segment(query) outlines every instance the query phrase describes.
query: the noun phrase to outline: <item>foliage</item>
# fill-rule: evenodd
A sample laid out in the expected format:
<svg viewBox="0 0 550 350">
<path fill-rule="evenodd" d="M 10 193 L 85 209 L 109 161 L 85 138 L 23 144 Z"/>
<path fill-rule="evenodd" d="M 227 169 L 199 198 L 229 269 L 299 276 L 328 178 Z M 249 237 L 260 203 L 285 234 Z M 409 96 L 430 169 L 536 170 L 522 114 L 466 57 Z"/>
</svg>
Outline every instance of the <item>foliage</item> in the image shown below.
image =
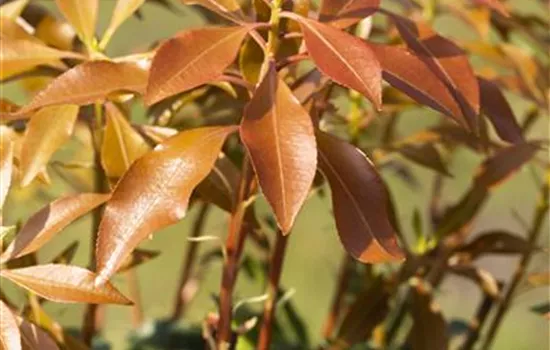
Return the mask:
<svg viewBox="0 0 550 350">
<path fill-rule="evenodd" d="M 65 193 L 29 217 L 23 225 L 1 226 L 0 277 L 26 290 L 24 302 L 14 302 L 3 290 L 0 294 L 0 342 L 5 349 L 88 349 L 101 332 L 100 304 L 133 304 L 135 328 L 131 348 L 291 348 L 448 349 L 458 328 L 463 336 L 460 349 L 489 348 L 521 284 L 528 283 L 532 288 L 548 286 L 548 272 L 529 271 L 529 262 L 538 249 L 549 207 L 547 139 L 537 139 L 529 132 L 535 123 L 548 120 L 548 57 L 540 54 L 548 43 L 548 18 L 529 17 L 500 0 L 434 1 L 322 0 L 320 5 L 306 0 L 181 0 L 186 5 L 194 5 L 216 25 L 188 29 L 135 54 L 112 58 L 105 54 L 112 37 L 130 16 L 140 16 L 145 0 L 118 0 L 105 32 L 97 37 L 98 0 L 55 0 L 62 17 L 56 17 L 35 1 L 17 0 L 1 2 L 0 58 L 2 83 L 21 83 L 30 99 L 20 107 L 3 95 L 0 106 L 0 207 L 11 198 L 11 189 L 37 184 L 51 186 L 49 173 L 56 169 L 77 189 L 79 181 L 70 176 L 74 169 L 89 168 L 94 172 L 93 192 Z M 291 298 L 293 291 L 279 284 L 289 235 L 306 201 L 312 196 L 324 196 L 329 188 L 338 236 L 348 254 L 344 259 L 323 333 L 324 344 L 312 344 Z M 138 245 L 159 230 L 183 220 L 191 205 L 200 207 L 187 248 L 172 317 L 156 323 L 150 334 L 137 328 L 143 322 L 135 269 L 163 252 L 141 250 Z M 539 198 L 521 198 L 525 205 L 535 205 L 533 217 L 522 234 L 495 229 L 472 233 L 472 225 L 494 189 L 528 164 L 537 175 L 543 171 Z M 412 162 L 436 173 L 429 205 L 430 223 L 424 224 L 418 211 L 411 225 L 398 219 L 393 199 L 379 172 L 394 171 L 410 187 L 416 183 Z M 477 312 L 470 321 L 447 321 L 434 295 L 445 278 L 452 275 L 472 281 L 483 294 Z M 40 261 L 35 253 L 77 219 L 91 213 L 94 223 L 90 266 L 71 265 L 78 244 L 72 244 L 51 261 Z M 205 314 L 204 323 L 184 330 L 174 327 L 194 297 L 206 268 L 215 260 L 224 263 L 216 312 Z M 459 200 L 450 203 L 442 193 L 455 152 L 466 147 L 484 159 Z M 81 332 L 70 332 L 48 316 L 42 307 L 46 302 L 85 303 L 86 309 Z M 475 263 L 481 257 L 495 254 L 519 257 L 518 268 L 506 284 Z M 470 41 L 448 39 L 431 28 L 435 17 L 442 14 L 453 16 L 470 27 L 478 39 Z M 437 124 L 402 136 L 397 126 L 404 112 L 422 106 L 438 114 Z M 233 293 L 239 271 L 265 282 L 265 295 L 236 303 Z M 229 218 L 225 238 L 205 234 L 204 226 L 211 207 L 221 208 Z M 530 104 L 531 113 L 519 121 L 505 93 Z M 80 164 L 72 154 L 56 159 L 57 150 L 72 148 L 93 154 L 91 163 Z M 125 274 L 130 297 L 123 296 L 111 282 L 116 274 Z M 263 217 L 254 209 L 263 195 L 273 214 Z M 531 310 L 548 316 L 548 300 L 535 303 Z M 170 10 L 175 5 L 166 0 L 147 1 Z M 206 253 L 197 250 L 209 240 L 216 244 Z M 527 51 L 516 44 L 517 35 L 530 45 Z M 184 110 L 191 105 L 197 112 L 190 118 Z M 414 230 L 416 238 L 407 238 L 402 232 Z M 262 303 L 263 313 L 250 306 Z"/>
</svg>

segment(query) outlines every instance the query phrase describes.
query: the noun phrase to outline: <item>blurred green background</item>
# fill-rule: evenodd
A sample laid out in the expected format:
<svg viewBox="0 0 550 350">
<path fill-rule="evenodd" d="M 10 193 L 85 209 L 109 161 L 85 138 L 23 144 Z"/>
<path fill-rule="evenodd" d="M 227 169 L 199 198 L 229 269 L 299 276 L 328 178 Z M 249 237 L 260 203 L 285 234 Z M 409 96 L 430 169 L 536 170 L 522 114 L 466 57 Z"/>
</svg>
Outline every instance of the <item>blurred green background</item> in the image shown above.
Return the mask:
<svg viewBox="0 0 550 350">
<path fill-rule="evenodd" d="M 340 262 L 344 253 L 337 236 L 331 212 L 330 197 L 321 198 L 316 195 L 308 201 L 300 214 L 290 239 L 281 284 L 288 289 L 296 289 L 292 299 L 308 326 L 309 335 L 314 344 L 321 340 L 321 328 L 329 307 Z M 141 247 L 162 251 L 161 255 L 137 269 L 146 319 L 150 321 L 167 317 L 171 313 L 188 233 L 198 208 L 192 208 L 187 217 L 178 224 L 155 234 L 152 240 L 143 243 Z M 172 12 L 147 2 L 143 7 L 143 19 L 132 18 L 126 22 L 112 40 L 107 53 L 112 57 L 146 50 L 151 43 L 170 36 L 183 29 L 202 25 L 205 21 L 191 8 L 173 2 L 178 11 Z M 503 229 L 525 236 L 525 228 L 511 215 L 514 210 L 527 221 L 531 219 L 538 190 L 535 178 L 543 176 L 533 166 L 527 166 L 512 180 L 497 188 L 475 223 L 474 232 L 490 229 Z M 494 348 L 516 350 L 549 349 L 549 323 L 539 316 L 529 311 L 529 307 L 548 299 L 548 289 L 540 288 L 523 293 L 518 296 L 499 333 Z M 418 208 L 427 221 L 427 204 L 434 172 L 411 164 L 421 182 L 419 188 L 411 188 L 389 171 L 382 173 L 391 191 L 405 235 L 412 242 L 411 224 L 414 209 Z M 5 211 L 6 224 L 23 220 L 46 203 L 68 191 L 74 191 L 56 172 L 50 171 L 54 186 L 48 187 L 35 183 L 25 190 L 14 187 Z M 442 304 L 443 313 L 447 320 L 470 319 L 480 298 L 477 287 L 473 283 L 449 276 L 437 294 L 437 301 Z M 89 215 L 71 226 L 39 252 L 40 259 L 47 260 L 61 251 L 69 243 L 77 240 L 81 243 L 74 263 L 81 266 L 88 265 L 91 221 Z M 453 178 L 446 181 L 444 200 L 453 203 L 469 185 L 471 176 L 482 159 L 468 150 L 460 150 L 453 159 L 450 168 Z M 215 311 L 215 305 L 211 296 L 219 290 L 221 264 L 215 264 L 209 271 L 187 313 L 184 325 L 201 322 L 209 311 Z M 108 305 L 103 334 L 115 350 L 125 349 L 131 325 L 131 308 Z M 432 110 L 417 108 L 406 112 L 399 124 L 399 133 L 406 135 L 435 124 L 439 117 Z M 83 307 L 79 305 L 59 305 L 47 303 L 46 310 L 56 319 L 69 326 L 80 327 Z M 479 264 L 500 279 L 508 279 L 517 263 L 517 259 L 507 258 L 484 258 Z M 451 37 L 472 35 L 472 31 L 456 19 L 443 16 L 435 20 L 435 27 L 440 33 Z M 205 234 L 225 237 L 228 219 L 225 213 L 215 209 L 209 216 Z M 235 301 L 264 294 L 263 286 L 241 275 L 235 294 Z M 547 15 L 543 2 L 518 0 L 510 3 L 536 15 Z M 2 95 L 19 102 L 23 102 L 27 99 L 17 85 L 9 83 L 2 87 Z M 99 32 L 106 28 L 115 1 L 101 1 Z M 548 116 L 544 116 L 533 129 L 533 137 L 548 137 Z M 525 116 L 528 104 L 516 97 L 509 96 L 518 118 L 522 120 Z M 548 270 L 548 254 L 543 252 L 532 264 L 533 270 Z M 123 276 L 119 276 L 113 281 L 126 292 Z M 60 158 L 71 149 L 72 142 L 55 155 Z M 261 200 L 258 206 L 261 213 L 269 210 Z M 24 293 L 14 289 L 11 294 L 24 299 Z M 53 1 L 36 1 L 54 9 Z M 543 246 L 548 246 L 548 234 L 544 234 Z M 202 250 L 213 243 L 202 243 Z M 91 155 L 81 154 L 82 159 Z M 86 178 L 86 170 L 80 170 Z M 548 233 L 548 222 L 544 229 Z"/>
</svg>

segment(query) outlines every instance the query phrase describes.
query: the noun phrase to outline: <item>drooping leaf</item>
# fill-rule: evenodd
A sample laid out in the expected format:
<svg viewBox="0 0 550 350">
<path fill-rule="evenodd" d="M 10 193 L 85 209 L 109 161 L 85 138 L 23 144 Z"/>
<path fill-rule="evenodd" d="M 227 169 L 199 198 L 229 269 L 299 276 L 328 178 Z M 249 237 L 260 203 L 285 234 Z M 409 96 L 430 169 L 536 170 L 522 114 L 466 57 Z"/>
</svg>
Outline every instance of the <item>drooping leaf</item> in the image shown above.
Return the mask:
<svg viewBox="0 0 550 350">
<path fill-rule="evenodd" d="M 157 251 L 146 250 L 142 249 L 135 249 L 126 259 L 117 271 L 117 274 L 131 269 L 141 265 L 142 264 L 157 257 L 161 253 Z"/>
<path fill-rule="evenodd" d="M 524 238 L 505 231 L 490 231 L 481 233 L 472 241 L 460 247 L 457 251 L 458 252 L 463 255 L 467 255 L 469 259 L 475 259 L 486 254 L 523 254 L 530 249 L 531 249 L 528 241 Z"/>
<path fill-rule="evenodd" d="M 0 38 L 2 41 L 6 39 L 7 40 L 16 41 L 25 40 L 33 42 L 39 45 L 43 46 L 41 42 L 37 38 L 30 34 L 24 29 L 14 20 L 6 17 L 0 16 Z"/>
<path fill-rule="evenodd" d="M 106 29 L 100 44 L 101 47 L 104 47 L 113 34 L 114 34 L 121 24 L 127 19 L 142 6 L 145 0 L 118 0 L 116 5 L 113 10 L 111 20 L 109 25 Z"/>
<path fill-rule="evenodd" d="M 18 325 L 14 314 L 10 308 L 0 299 L 0 344 L 2 349 L 16 350 L 20 350 L 22 349 L 20 333 Z"/>
<path fill-rule="evenodd" d="M 97 20 L 98 10 L 98 0 L 56 0 L 56 4 L 64 16 L 76 31 L 83 42 L 88 45 L 92 44 L 95 34 L 95 28 Z"/>
<path fill-rule="evenodd" d="M 184 217 L 191 192 L 208 174 L 212 168 L 225 139 L 237 127 L 230 126 L 226 127 L 203 127 L 182 132 L 160 144 L 154 150 L 135 161 L 118 183 L 106 207 L 99 230 L 96 251 L 99 276 L 98 283 L 103 283 L 120 267 L 124 260 L 141 241 L 156 231 L 174 223 Z"/>
<path fill-rule="evenodd" d="M 75 67 L 64 73 L 55 79 L 43 90 L 34 97 L 29 103 L 15 114 L 22 115 L 36 109 L 47 106 L 61 104 L 69 104 L 86 105 L 105 100 L 110 94 L 123 91 L 127 92 L 144 93 L 147 82 L 148 72 L 137 65 L 129 62 L 114 62 L 97 60 L 86 62 Z"/>
<path fill-rule="evenodd" d="M 500 138 L 511 143 L 519 143 L 523 141 L 522 131 L 509 104 L 497 85 L 493 82 L 484 78 L 478 77 L 480 92 L 481 109 L 489 118 Z"/>
<path fill-rule="evenodd" d="M 5 126 L 0 126 L 0 184 L 1 182 L 0 191 L 0 212 L 1 212 L 11 184 L 12 178 L 13 167 L 14 149 L 14 143 L 10 135 L 11 131 Z"/>
<path fill-rule="evenodd" d="M 250 102 L 246 107 L 240 129 L 241 138 L 247 149 L 252 163 L 258 177 L 259 183 L 263 193 L 274 211 L 279 226 L 285 234 L 289 232 L 308 194 L 316 172 L 316 159 L 317 155 L 313 126 L 309 115 L 294 96 L 288 87 L 277 74 L 274 64 L 270 64 L 269 69 L 258 86 Z"/>
<path fill-rule="evenodd" d="M 396 233 L 389 220 L 387 191 L 383 182 L 372 163 L 361 151 L 349 144 L 323 132 L 317 132 L 319 167 L 329 182 L 332 193 L 333 210 L 340 239 L 348 252 L 354 257 L 362 262 L 373 263 L 402 260 L 404 256 L 402 251 L 397 244 Z"/>
<path fill-rule="evenodd" d="M 74 124 L 77 118 L 79 109 L 78 105 L 61 105 L 57 106 L 46 107 L 40 110 L 32 116 L 27 128 L 23 141 L 20 161 L 21 185 L 26 186 L 33 180 L 49 161 L 54 152 L 68 140 L 73 132 Z"/>
<path fill-rule="evenodd" d="M 84 303 L 101 304 L 105 303 L 118 304 L 131 304 L 132 302 L 125 297 L 114 287 L 108 282 L 100 286 L 95 286 L 94 281 L 97 276 L 96 274 L 81 267 L 58 264 L 45 264 L 25 268 L 0 271 L 0 275 L 46 299 L 57 302 L 72 303 Z"/>
<path fill-rule="evenodd" d="M 346 28 L 371 15 L 376 12 L 380 5 L 380 0 L 322 0 L 319 19 L 324 22 L 327 22 L 336 27 L 341 28 Z"/>
<path fill-rule="evenodd" d="M 377 110 L 381 108 L 381 83 L 382 73 L 380 64 L 369 46 L 362 40 L 350 34 L 328 25 L 314 20 L 291 14 L 286 15 L 300 23 L 308 52 L 319 70 L 337 83 L 358 91 L 372 101 Z"/>
<path fill-rule="evenodd" d="M 474 181 L 474 185 L 479 188 L 489 189 L 501 183 L 528 162 L 536 153 L 540 147 L 538 143 L 534 142 L 527 142 L 514 145 L 505 148 L 498 151 L 496 154 L 484 161 L 477 171 Z"/>
<path fill-rule="evenodd" d="M 152 63 L 145 101 L 149 106 L 165 98 L 210 82 L 218 78 L 229 65 L 235 60 L 242 42 L 246 35 L 253 27 L 252 25 L 229 27 L 212 27 L 195 29 L 186 31 L 167 41 L 159 47 Z"/>
<path fill-rule="evenodd" d="M 30 218 L 21 229 L 12 242 L 1 256 L 0 261 L 3 262 L 34 252 L 39 249 L 54 236 L 73 221 L 106 201 L 110 195 L 106 194 L 85 193 L 64 197 L 56 200 L 44 207 Z"/>
<path fill-rule="evenodd" d="M 39 327 L 33 323 L 28 321 L 23 318 L 18 318 L 23 348 L 27 350 L 59 350 L 59 347 L 57 345 L 47 333 Z"/>
<path fill-rule="evenodd" d="M 30 0 L 17 0 L 13 1 L 4 3 L 0 6 L 0 16 L 3 17 L 9 18 L 13 20 L 17 19 L 28 4 Z"/>
<path fill-rule="evenodd" d="M 148 144 L 138 132 L 134 130 L 118 108 L 113 103 L 106 103 L 106 109 L 107 121 L 103 137 L 103 143 L 101 149 L 101 162 L 107 176 L 116 179 L 122 176 L 134 161 L 145 154 L 150 148 Z"/>
<path fill-rule="evenodd" d="M 239 23 L 246 19 L 237 0 L 181 0 L 184 4 L 191 5 L 199 5 L 208 9 L 230 20 L 235 21 Z"/>
<path fill-rule="evenodd" d="M 0 75 L 0 80 L 6 79 L 27 71 L 39 65 L 54 65 L 58 63 L 61 58 L 69 58 L 82 59 L 81 55 L 73 52 L 57 50 L 34 41 L 19 39 L 14 39 L 4 36 L 1 38 L 2 44 L 0 47 L 0 61 L 2 68 Z"/>
<path fill-rule="evenodd" d="M 421 58 L 411 51 L 401 47 L 370 43 L 369 45 L 379 61 L 383 71 L 383 77 L 387 82 L 419 103 L 426 105 L 446 115 L 456 118 L 460 118 L 462 112 L 459 106 L 446 86 Z"/>
</svg>

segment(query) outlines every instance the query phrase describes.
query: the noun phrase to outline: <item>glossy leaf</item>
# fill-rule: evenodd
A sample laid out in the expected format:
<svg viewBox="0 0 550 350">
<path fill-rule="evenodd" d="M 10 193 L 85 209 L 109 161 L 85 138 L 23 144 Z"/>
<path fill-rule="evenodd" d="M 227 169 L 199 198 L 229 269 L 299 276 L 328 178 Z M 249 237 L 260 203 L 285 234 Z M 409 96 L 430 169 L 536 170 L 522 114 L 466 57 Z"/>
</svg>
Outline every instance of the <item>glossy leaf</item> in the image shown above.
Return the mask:
<svg viewBox="0 0 550 350">
<path fill-rule="evenodd" d="M 56 106 L 46 107 L 40 110 L 32 116 L 27 128 L 23 141 L 20 163 L 21 181 L 21 186 L 27 186 L 47 164 L 56 150 L 68 141 L 73 131 L 74 125 L 78 115 L 79 107 L 76 105 L 62 105 Z"/>
<path fill-rule="evenodd" d="M 103 143 L 101 149 L 101 162 L 107 176 L 115 179 L 121 177 L 134 161 L 150 150 L 150 147 L 139 133 L 135 131 L 118 108 L 114 104 L 108 103 L 106 107 L 107 122 L 103 136 Z"/>
<path fill-rule="evenodd" d="M 49 85 L 32 99 L 30 103 L 17 112 L 18 115 L 24 114 L 35 109 L 47 106 L 61 104 L 69 104 L 86 105 L 105 100 L 110 94 L 123 91 L 129 92 L 143 93 L 147 83 L 148 72 L 135 64 L 127 62 L 122 62 L 118 63 L 107 61 L 89 61 L 73 68 L 54 79 Z"/>
<path fill-rule="evenodd" d="M 76 31 L 83 42 L 88 45 L 91 45 L 95 35 L 95 28 L 97 20 L 98 10 L 98 0 L 56 0 L 56 4 L 64 16 L 71 24 Z"/>
<path fill-rule="evenodd" d="M 208 174 L 212 168 L 225 139 L 237 127 L 206 127 L 184 131 L 160 144 L 153 150 L 133 163 L 117 185 L 105 209 L 99 231 L 96 252 L 99 277 L 97 283 L 104 283 L 121 265 L 134 248 L 144 239 L 156 231 L 176 222 L 185 216 L 190 195 L 193 190 Z"/>
<path fill-rule="evenodd" d="M 401 47 L 380 44 L 368 43 L 380 63 L 383 71 L 383 78 L 394 87 L 407 95 L 419 103 L 426 105 L 446 115 L 456 118 L 460 118 L 462 112 L 459 105 L 455 100 L 447 87 L 430 68 L 423 59 L 411 51 Z"/>
<path fill-rule="evenodd" d="M 380 5 L 380 0 L 322 0 L 319 19 L 324 22 L 328 22 L 332 25 L 339 28 L 346 28 L 371 15 L 376 12 Z"/>
<path fill-rule="evenodd" d="M 495 130 L 501 139 L 511 143 L 519 143 L 523 142 L 522 131 L 509 104 L 497 85 L 493 82 L 484 78 L 478 77 L 480 92 L 481 109 L 488 117 L 495 128 Z"/>
<path fill-rule="evenodd" d="M 110 194 L 103 194 L 85 193 L 64 197 L 56 200 L 44 207 L 30 218 L 21 229 L 11 244 L 1 256 L 0 261 L 3 262 L 37 251 L 39 249 L 59 232 L 75 220 L 103 203 L 109 198 Z"/>
<path fill-rule="evenodd" d="M 0 184 L 1 182 L 0 191 L 0 212 L 1 212 L 11 184 L 12 178 L 13 167 L 14 149 L 14 143 L 12 139 L 9 135 L 11 131 L 5 126 L 0 126 Z"/>
<path fill-rule="evenodd" d="M 233 21 L 240 22 L 246 19 L 243 13 L 237 0 L 181 0 L 184 4 L 193 5 L 199 5 L 208 9 L 224 17 Z"/>
<path fill-rule="evenodd" d="M 534 156 L 539 149 L 539 144 L 535 142 L 523 143 L 504 148 L 491 157 L 484 161 L 478 169 L 474 182 L 475 186 L 479 188 L 484 188 L 488 189 L 497 185 L 502 182 L 518 170 Z"/>
<path fill-rule="evenodd" d="M 486 254 L 523 254 L 531 249 L 528 241 L 524 238 L 505 231 L 490 231 L 481 233 L 474 239 L 457 250 L 461 254 L 466 255 L 471 259 L 475 259 Z"/>
<path fill-rule="evenodd" d="M 320 168 L 330 184 L 332 195 L 333 210 L 340 239 L 348 252 L 357 259 L 366 263 L 374 263 L 403 260 L 404 256 L 398 245 L 395 231 L 390 222 L 388 210 L 388 196 L 386 188 L 380 176 L 371 162 L 361 151 L 349 144 L 323 132 L 317 132 L 317 137 L 319 161 Z"/>
<path fill-rule="evenodd" d="M 81 267 L 58 264 L 47 264 L 18 269 L 4 270 L 0 271 L 0 276 L 4 277 L 24 288 L 46 299 L 57 302 L 72 303 L 85 303 L 100 304 L 104 303 L 119 304 L 131 304 L 131 302 L 109 283 L 99 286 L 94 286 L 94 281 L 97 276 L 96 274 Z"/>
<path fill-rule="evenodd" d="M 14 314 L 12 311 L 4 302 L 0 300 L 0 344 L 2 349 L 17 350 L 21 350 L 22 348 L 19 328 Z"/>
<path fill-rule="evenodd" d="M 233 62 L 239 51 L 241 43 L 253 26 L 245 25 L 246 26 L 223 27 L 212 27 L 195 29 L 184 32 L 169 40 L 159 47 L 152 63 L 145 101 L 150 105 L 175 94 L 189 90 L 217 79 L 229 65 Z"/>
<path fill-rule="evenodd" d="M 20 329 L 22 344 L 24 345 L 24 349 L 29 350 L 59 350 L 59 347 L 57 345 L 47 333 L 35 324 L 28 321 L 23 318 L 19 318 L 18 321 L 20 325 Z"/>
<path fill-rule="evenodd" d="M 123 22 L 127 19 L 142 6 L 145 0 L 118 0 L 116 5 L 112 13 L 111 21 L 104 34 L 102 40 L 100 44 L 103 47 L 110 38 L 116 31 Z"/>
<path fill-rule="evenodd" d="M 316 172 L 316 146 L 312 122 L 308 113 L 300 104 L 286 84 L 279 77 L 272 63 L 245 109 L 240 129 L 241 138 L 246 147 L 260 184 L 262 191 L 273 210 L 279 226 L 285 234 L 289 232 L 308 194 Z"/>
<path fill-rule="evenodd" d="M 350 34 L 323 23 L 288 13 L 289 17 L 299 22 L 301 27 L 308 52 L 319 70 L 337 83 L 349 88 L 356 90 L 371 100 L 377 109 L 381 109 L 381 83 L 382 73 L 380 64 L 370 47 L 362 40 Z"/>
</svg>

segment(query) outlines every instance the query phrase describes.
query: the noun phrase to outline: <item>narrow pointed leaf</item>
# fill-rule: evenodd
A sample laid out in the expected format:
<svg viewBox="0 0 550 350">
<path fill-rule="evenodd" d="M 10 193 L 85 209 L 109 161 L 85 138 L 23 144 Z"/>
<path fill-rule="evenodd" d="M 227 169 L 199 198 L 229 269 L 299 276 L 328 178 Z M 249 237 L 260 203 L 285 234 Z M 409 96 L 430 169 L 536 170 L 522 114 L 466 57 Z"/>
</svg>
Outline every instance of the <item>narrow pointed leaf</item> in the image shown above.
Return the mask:
<svg viewBox="0 0 550 350">
<path fill-rule="evenodd" d="M 110 38 L 116 31 L 120 25 L 142 6 L 145 0 L 118 0 L 116 5 L 113 11 L 110 23 L 103 36 L 102 43 L 105 38 Z"/>
<path fill-rule="evenodd" d="M 321 4 L 319 17 L 320 21 L 327 22 L 336 27 L 341 28 L 346 28 L 371 15 L 376 12 L 380 5 L 380 0 L 323 0 Z"/>
<path fill-rule="evenodd" d="M 20 163 L 21 179 L 21 185 L 25 186 L 29 184 L 44 167 L 48 162 L 55 151 L 69 139 L 73 131 L 74 125 L 78 115 L 79 106 L 75 105 L 61 105 L 59 106 L 45 107 L 33 115 L 27 127 L 22 146 Z"/>
<path fill-rule="evenodd" d="M 431 143 L 425 143 L 421 144 L 405 144 L 398 148 L 396 150 L 403 155 L 403 156 L 416 163 L 436 171 L 442 174 L 447 176 L 451 176 L 449 172 L 448 168 L 441 156 L 437 148 Z"/>
<path fill-rule="evenodd" d="M 16 113 L 18 115 L 24 114 L 35 109 L 47 106 L 61 104 L 70 104 L 85 105 L 103 101 L 111 94 L 117 92 L 128 91 L 143 94 L 147 83 L 148 72 L 137 65 L 129 62 L 122 62 L 118 63 L 107 61 L 89 61 L 73 68 L 58 77 L 32 99 L 30 103 Z"/>
<path fill-rule="evenodd" d="M 479 188 L 483 188 L 487 189 L 495 186 L 502 182 L 518 170 L 532 158 L 540 148 L 539 144 L 535 142 L 530 142 L 528 143 L 522 143 L 505 148 L 501 150 L 493 156 L 482 163 L 478 170 L 474 180 L 474 185 Z"/>
<path fill-rule="evenodd" d="M 2 349 L 11 350 L 22 350 L 20 331 L 14 314 L 10 308 L 2 301 L 0 299 L 0 344 Z"/>
<path fill-rule="evenodd" d="M 182 132 L 160 144 L 154 150 L 135 161 L 118 183 L 106 207 L 99 230 L 96 252 L 99 275 L 98 283 L 104 283 L 123 264 L 124 260 L 139 243 L 153 233 L 176 222 L 185 216 L 190 195 L 195 187 L 206 177 L 212 168 L 225 139 L 237 127 L 207 127 L 194 129 Z"/>
<path fill-rule="evenodd" d="M 354 257 L 362 262 L 373 263 L 402 260 L 404 256 L 397 243 L 396 233 L 390 222 L 388 210 L 388 195 L 385 186 L 371 161 L 358 149 L 349 144 L 323 132 L 317 132 L 319 163 L 320 168 L 330 184 L 332 195 L 333 210 L 340 239 L 348 252 Z"/>
<path fill-rule="evenodd" d="M 90 45 L 94 38 L 98 12 L 98 0 L 56 0 L 56 4 L 64 16 L 76 31 L 84 44 Z"/>
<path fill-rule="evenodd" d="M 208 9 L 224 17 L 233 21 L 240 22 L 246 19 L 243 13 L 237 0 L 181 0 L 184 4 L 191 5 L 199 5 Z"/>
<path fill-rule="evenodd" d="M 46 299 L 57 302 L 72 303 L 84 303 L 101 304 L 105 303 L 118 304 L 131 304 L 131 302 L 109 283 L 106 283 L 101 286 L 95 286 L 94 281 L 97 276 L 96 274 L 81 267 L 65 265 L 47 264 L 18 269 L 4 270 L 0 271 L 0 276 L 4 277 L 24 288 Z"/>
<path fill-rule="evenodd" d="M 187 31 L 167 41 L 159 47 L 152 63 L 145 101 L 150 105 L 170 96 L 189 90 L 217 79 L 223 72 L 235 59 L 239 51 L 241 43 L 253 26 L 236 26 L 234 27 L 219 27 L 201 28 Z"/>
<path fill-rule="evenodd" d="M 106 201 L 110 195 L 106 194 L 84 193 L 57 199 L 43 208 L 31 217 L 20 230 L 13 241 L 2 255 L 0 261 L 4 262 L 36 251 L 72 222 L 81 216 L 89 212 Z"/>
<path fill-rule="evenodd" d="M 4 126 L 0 126 L 0 196 L 0 212 L 1 212 L 11 184 L 12 178 L 13 167 L 14 153 L 14 143 L 12 139 L 9 134 L 11 130 Z"/>
<path fill-rule="evenodd" d="M 56 343 L 52 339 L 45 331 L 36 325 L 22 318 L 19 318 L 20 329 L 22 342 L 24 349 L 29 350 L 60 350 Z"/>
<path fill-rule="evenodd" d="M 489 80 L 479 77 L 478 79 L 480 90 L 481 110 L 486 114 L 493 125 L 497 133 L 502 140 L 512 143 L 518 143 L 523 142 L 522 130 L 517 121 L 511 108 L 503 94 L 495 83 Z"/>
<path fill-rule="evenodd" d="M 488 254 L 523 254 L 531 249 L 529 242 L 524 238 L 514 234 L 504 231 L 490 231 L 488 232 L 480 233 L 475 239 L 459 248 L 457 252 L 462 255 L 466 255 L 471 260 L 476 259 L 481 256 Z"/>
<path fill-rule="evenodd" d="M 17 19 L 28 4 L 30 0 L 16 0 L 10 2 L 4 3 L 0 7 L 0 16 L 9 18 L 13 20 Z"/>
<path fill-rule="evenodd" d="M 372 101 L 377 110 L 381 108 L 381 83 L 382 73 L 380 64 L 369 46 L 362 40 L 350 34 L 326 24 L 314 20 L 291 14 L 286 14 L 291 18 L 298 21 L 301 27 L 308 52 L 319 70 L 338 84 L 358 91 Z"/>
<path fill-rule="evenodd" d="M 307 196 L 313 181 L 316 170 L 316 146 L 312 122 L 308 113 L 300 104 L 286 84 L 279 77 L 272 63 L 261 83 L 257 88 L 250 102 L 246 107 L 240 130 L 241 138 L 247 149 L 258 178 L 261 189 L 274 212 L 280 227 L 284 233 L 288 233 L 292 227 L 295 219 Z"/>
<path fill-rule="evenodd" d="M 108 103 L 106 106 L 107 121 L 103 138 L 103 142 L 101 150 L 101 161 L 107 176 L 115 179 L 121 177 L 134 161 L 145 154 L 150 148 L 148 144 L 138 132 L 134 130 L 118 108 L 114 104 Z"/>
</svg>

